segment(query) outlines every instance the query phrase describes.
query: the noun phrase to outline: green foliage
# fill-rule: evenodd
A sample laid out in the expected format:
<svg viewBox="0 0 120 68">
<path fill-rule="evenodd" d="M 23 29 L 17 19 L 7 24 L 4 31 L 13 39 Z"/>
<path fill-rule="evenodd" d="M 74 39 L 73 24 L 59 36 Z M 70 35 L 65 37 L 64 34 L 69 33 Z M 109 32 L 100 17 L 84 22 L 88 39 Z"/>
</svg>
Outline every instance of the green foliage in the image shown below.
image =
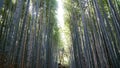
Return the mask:
<svg viewBox="0 0 120 68">
<path fill-rule="evenodd" d="M 0 5 L 0 51 L 4 52 L 7 57 L 7 63 L 5 64 L 13 64 L 13 68 L 15 63 L 19 68 L 28 68 L 32 67 L 37 68 L 57 68 L 57 64 L 60 60 L 62 64 L 67 65 L 71 64 L 70 65 L 71 68 L 100 68 L 98 67 L 105 68 L 110 68 L 112 67 L 119 68 L 120 62 L 120 30 L 120 0 L 63 0 L 64 4 L 64 25 L 62 28 L 58 26 L 56 15 L 56 11 L 58 7 L 57 2 L 56 0 L 1 0 Z M 57 55 L 59 54 L 60 56 Z"/>
</svg>

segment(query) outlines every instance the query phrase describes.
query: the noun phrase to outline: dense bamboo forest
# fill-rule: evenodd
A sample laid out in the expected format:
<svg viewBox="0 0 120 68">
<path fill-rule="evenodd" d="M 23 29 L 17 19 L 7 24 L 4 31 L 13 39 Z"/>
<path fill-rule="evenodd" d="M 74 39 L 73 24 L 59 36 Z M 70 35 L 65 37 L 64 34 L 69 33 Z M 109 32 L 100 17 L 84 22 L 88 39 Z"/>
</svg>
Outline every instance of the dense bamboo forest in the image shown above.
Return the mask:
<svg viewBox="0 0 120 68">
<path fill-rule="evenodd" d="M 120 0 L 0 0 L 0 68 L 120 68 Z"/>
</svg>

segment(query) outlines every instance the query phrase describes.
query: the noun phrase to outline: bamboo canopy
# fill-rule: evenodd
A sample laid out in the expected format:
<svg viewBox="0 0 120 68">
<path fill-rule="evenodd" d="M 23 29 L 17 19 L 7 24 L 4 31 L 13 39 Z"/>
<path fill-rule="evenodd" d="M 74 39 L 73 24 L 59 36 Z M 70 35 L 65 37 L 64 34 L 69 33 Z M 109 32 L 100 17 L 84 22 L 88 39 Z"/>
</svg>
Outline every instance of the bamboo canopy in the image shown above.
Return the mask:
<svg viewBox="0 0 120 68">
<path fill-rule="evenodd" d="M 0 68 L 120 68 L 120 0 L 5 0 L 0 0 Z M 57 9 L 61 6 L 63 7 L 58 11 L 61 12 L 61 13 L 57 13 Z M 64 4 L 62 5 L 58 5 L 60 1 Z M 63 20 L 65 21 L 60 22 L 61 18 L 65 19 Z M 56 15 L 60 15 L 62 16 L 64 13 L 63 17 L 56 16 Z M 63 13 L 62 13 L 62 9 L 64 9 Z M 64 24 L 64 26 L 62 25 L 60 24 Z"/>
</svg>

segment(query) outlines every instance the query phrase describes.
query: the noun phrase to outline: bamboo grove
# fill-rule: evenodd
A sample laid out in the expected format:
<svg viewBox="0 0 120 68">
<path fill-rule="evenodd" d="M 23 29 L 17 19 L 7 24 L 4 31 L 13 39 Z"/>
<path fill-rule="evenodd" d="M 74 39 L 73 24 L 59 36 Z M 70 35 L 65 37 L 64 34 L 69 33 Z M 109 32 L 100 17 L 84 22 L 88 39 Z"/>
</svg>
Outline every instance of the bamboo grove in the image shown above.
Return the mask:
<svg viewBox="0 0 120 68">
<path fill-rule="evenodd" d="M 58 34 L 57 30 L 58 30 L 56 22 L 55 14 L 56 6 L 57 5 L 55 0 L 5 0 L 4 3 L 2 10 L 1 8 L 1 13 L 2 17 L 0 20 L 1 24 L 0 22 L 0 44 L 1 52 L 5 54 L 4 55 L 6 60 L 6 63 L 3 59 L 3 61 L 7 67 L 4 68 L 9 68 L 10 66 L 16 68 L 51 68 L 56 68 L 57 58 L 56 53 L 57 55 L 57 48 Z"/>
<path fill-rule="evenodd" d="M 66 13 L 67 15 L 65 16 L 66 20 L 66 23 L 68 23 L 68 25 L 71 31 L 72 47 L 71 50 L 71 60 L 70 67 L 73 68 L 119 68 L 120 66 L 120 29 L 119 30 L 120 26 L 120 1 L 116 0 L 67 0 L 63 3 L 65 3 L 65 7 L 67 12 Z"/>
<path fill-rule="evenodd" d="M 68 34 L 64 35 L 69 38 L 70 42 L 68 42 L 70 47 L 69 48 L 69 64 L 65 66 L 64 64 L 60 65 L 59 60 L 59 50 L 61 45 L 60 34 L 60 29 L 58 25 L 56 16 L 57 14 L 56 12 L 58 4 L 56 0 L 0 0 L 0 68 L 120 68 L 120 0 L 62 0 L 62 1 L 64 5 L 64 23 L 67 27 L 66 30 L 69 30 Z M 66 45 L 63 42 L 62 45 Z"/>
</svg>

